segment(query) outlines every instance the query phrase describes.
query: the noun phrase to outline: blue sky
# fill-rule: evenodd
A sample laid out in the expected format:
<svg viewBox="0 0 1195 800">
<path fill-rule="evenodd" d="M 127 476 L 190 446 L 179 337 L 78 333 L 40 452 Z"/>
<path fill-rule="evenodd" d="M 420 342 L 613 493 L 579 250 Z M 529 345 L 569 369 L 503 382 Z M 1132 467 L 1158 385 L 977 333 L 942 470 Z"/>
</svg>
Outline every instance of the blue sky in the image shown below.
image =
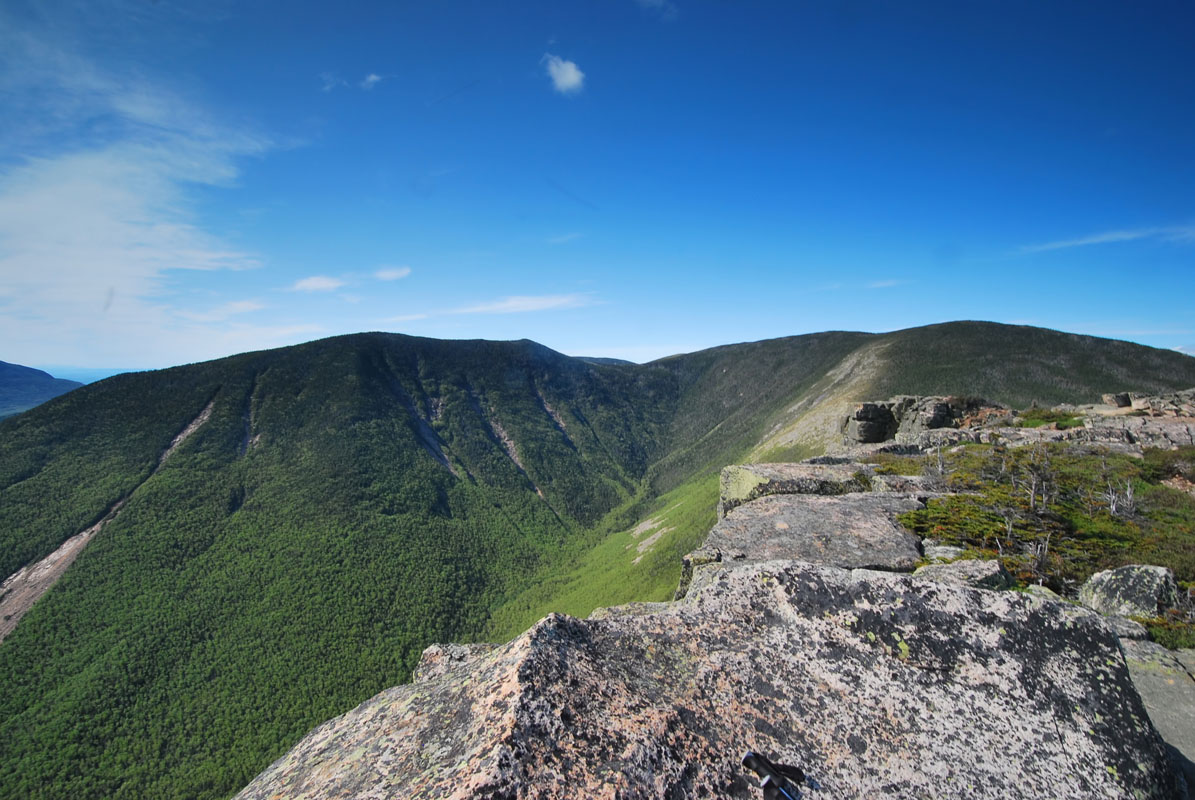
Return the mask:
<svg viewBox="0 0 1195 800">
<path fill-rule="evenodd" d="M 387 330 L 445 338 L 531 338 L 565 353 L 645 360 L 720 344 L 833 329 L 884 331 L 959 318 L 1031 324 L 1195 351 L 1195 6 L 1188 2 L 723 2 L 688 0 L 366 3 L 7 0 L 0 8 L 0 359 L 39 367 L 161 367 L 362 330 Z"/>
</svg>

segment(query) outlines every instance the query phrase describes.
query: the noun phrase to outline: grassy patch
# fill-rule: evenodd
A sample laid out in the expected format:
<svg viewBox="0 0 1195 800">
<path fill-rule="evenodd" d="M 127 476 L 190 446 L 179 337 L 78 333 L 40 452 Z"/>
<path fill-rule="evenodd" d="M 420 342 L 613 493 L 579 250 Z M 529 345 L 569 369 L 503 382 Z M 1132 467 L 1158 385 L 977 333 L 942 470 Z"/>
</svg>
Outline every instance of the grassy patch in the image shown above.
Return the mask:
<svg viewBox="0 0 1195 800">
<path fill-rule="evenodd" d="M 716 520 L 718 475 L 710 475 L 690 481 L 658 498 L 634 525 L 608 534 L 590 549 L 572 554 L 568 568 L 554 569 L 495 611 L 483 638 L 501 642 L 517 635 L 548 613 L 553 611 L 583 618 L 596 608 L 636 601 L 670 600 L 679 580 L 682 556 L 699 546 Z M 649 544 L 644 544 L 653 536 L 657 537 Z"/>
</svg>

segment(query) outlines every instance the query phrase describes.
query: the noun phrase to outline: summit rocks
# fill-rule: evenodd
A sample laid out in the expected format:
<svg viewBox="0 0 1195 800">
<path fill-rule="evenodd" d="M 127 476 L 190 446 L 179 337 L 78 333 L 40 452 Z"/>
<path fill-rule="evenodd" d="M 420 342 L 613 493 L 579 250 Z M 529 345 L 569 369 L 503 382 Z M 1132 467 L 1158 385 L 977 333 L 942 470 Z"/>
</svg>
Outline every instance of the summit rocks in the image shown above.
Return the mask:
<svg viewBox="0 0 1195 800">
<path fill-rule="evenodd" d="M 967 585 L 979 575 L 909 575 L 849 567 L 860 562 L 907 570 L 918 560 L 921 544 L 895 534 L 893 514 L 923 501 L 915 492 L 878 491 L 860 465 L 846 463 L 807 469 L 808 465 L 743 468 L 737 484 L 771 489 L 728 510 L 687 566 L 691 580 L 678 601 L 601 609 L 585 621 L 553 613 L 504 646 L 436 645 L 426 651 L 413 684 L 390 689 L 315 730 L 238 794 L 239 800 L 365 798 L 643 798 L 755 798 L 759 791 L 739 760 L 749 748 L 805 770 L 807 798 L 960 797 L 1174 798 L 1180 785 L 1130 675 L 1116 634 L 1097 613 L 1046 598 Z M 876 558 L 876 542 L 890 538 L 897 556 Z"/>
<path fill-rule="evenodd" d="M 781 561 L 715 568 L 703 587 L 681 601 L 641 613 L 634 607 L 586 621 L 553 614 L 507 645 L 467 657 L 420 682 L 386 691 L 310 734 L 238 795 L 239 800 L 362 798 L 564 798 L 757 797 L 738 760 L 749 747 L 802 767 L 810 775 L 808 797 L 966 797 L 1173 798 L 1174 781 L 1162 746 L 1129 679 L 1115 636 L 1090 612 L 1060 612 L 1059 604 L 893 574 Z"/>
</svg>

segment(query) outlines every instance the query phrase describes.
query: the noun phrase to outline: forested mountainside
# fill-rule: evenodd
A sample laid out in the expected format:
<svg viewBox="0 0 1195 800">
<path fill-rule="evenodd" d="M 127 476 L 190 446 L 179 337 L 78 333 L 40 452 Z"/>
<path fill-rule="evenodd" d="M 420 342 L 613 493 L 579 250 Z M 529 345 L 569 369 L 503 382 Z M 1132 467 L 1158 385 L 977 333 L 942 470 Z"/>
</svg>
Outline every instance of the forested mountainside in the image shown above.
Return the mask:
<svg viewBox="0 0 1195 800">
<path fill-rule="evenodd" d="M 0 424 L 0 573 L 6 576 L 34 563 L 89 526 L 108 520 L 61 578 L 0 644 L 0 797 L 224 797 L 239 788 L 316 724 L 407 678 L 426 644 L 513 633 L 549 606 L 572 612 L 629 599 L 657 599 L 675 586 L 680 558 L 712 524 L 717 470 L 755 451 L 776 457 L 816 451 L 825 441 L 801 437 L 802 423 L 846 402 L 900 392 L 978 394 L 1012 404 L 1092 401 L 1108 390 L 1156 391 L 1195 386 L 1195 358 L 1119 342 L 990 323 L 955 323 L 881 335 L 835 332 L 722 347 L 638 366 L 570 358 L 531 342 L 442 341 L 389 334 L 358 334 L 149 373 L 124 374 L 80 389 Z M 654 521 L 650 547 L 632 532 Z"/>
<path fill-rule="evenodd" d="M 76 381 L 56 378 L 44 371 L 20 365 L 0 361 L 0 419 L 19 413 L 83 385 Z"/>
</svg>

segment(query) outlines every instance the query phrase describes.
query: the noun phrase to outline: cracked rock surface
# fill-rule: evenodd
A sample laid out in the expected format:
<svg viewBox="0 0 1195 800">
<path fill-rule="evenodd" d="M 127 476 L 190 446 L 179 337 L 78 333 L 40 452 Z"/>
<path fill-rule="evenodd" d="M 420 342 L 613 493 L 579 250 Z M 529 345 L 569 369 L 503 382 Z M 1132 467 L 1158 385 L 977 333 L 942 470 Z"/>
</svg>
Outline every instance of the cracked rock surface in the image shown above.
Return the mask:
<svg viewBox="0 0 1195 800">
<path fill-rule="evenodd" d="M 803 768 L 811 778 L 808 798 L 1165 798 L 1174 797 L 1175 783 L 1163 746 L 1132 686 L 1117 639 L 1097 615 L 1017 593 L 991 591 L 894 574 L 776 561 L 706 566 L 706 579 L 680 602 L 616 608 L 587 621 L 553 614 L 513 641 L 494 648 L 433 649 L 417 683 L 388 690 L 313 731 L 237 796 L 244 799 L 287 798 L 749 798 L 760 794 L 739 764 L 749 747 Z"/>
<path fill-rule="evenodd" d="M 765 496 L 736 508 L 713 527 L 702 549 L 716 549 L 747 561 L 763 561 L 775 559 L 793 559 L 846 568 L 872 568 L 910 572 L 921 557 L 920 540 L 896 522 L 896 515 L 924 507 L 922 499 L 914 494 L 869 492 L 832 496 L 804 495 L 777 495 Z"/>
</svg>

